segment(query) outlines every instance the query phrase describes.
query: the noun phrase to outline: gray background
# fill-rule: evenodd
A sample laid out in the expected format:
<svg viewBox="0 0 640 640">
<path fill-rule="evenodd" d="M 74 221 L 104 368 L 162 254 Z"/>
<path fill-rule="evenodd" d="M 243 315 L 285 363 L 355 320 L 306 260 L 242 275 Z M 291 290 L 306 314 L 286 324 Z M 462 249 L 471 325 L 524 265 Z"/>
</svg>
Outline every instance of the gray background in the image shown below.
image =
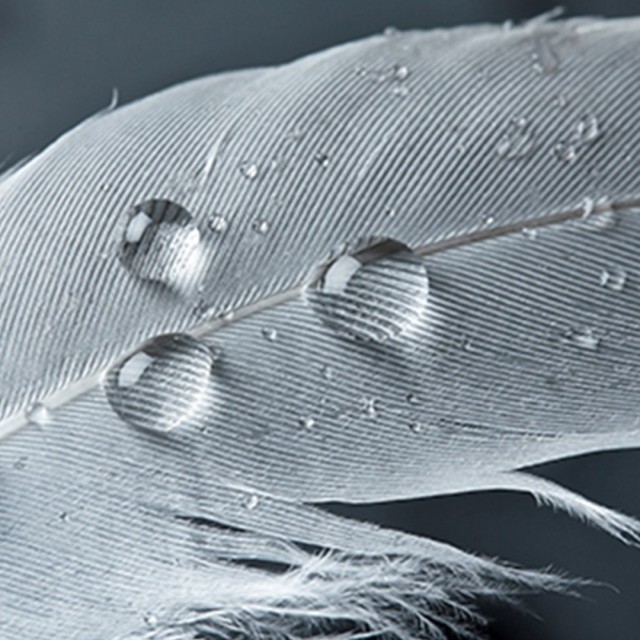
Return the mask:
<svg viewBox="0 0 640 640">
<path fill-rule="evenodd" d="M 0 0 L 0 167 L 7 167 L 44 146 L 74 124 L 109 104 L 113 87 L 119 90 L 121 104 L 182 80 L 227 69 L 282 63 L 309 52 L 381 31 L 390 24 L 399 28 L 426 28 L 476 22 L 493 22 L 530 17 L 555 7 L 553 1 L 427 0 Z M 526 602 L 535 615 L 519 613 L 505 607 L 487 607 L 494 619 L 486 635 L 496 640 L 616 640 L 640 638 L 640 553 L 576 522 L 545 509 L 537 509 L 529 496 L 495 492 L 363 507 L 332 506 L 333 510 L 445 540 L 466 548 L 529 566 L 552 566 L 613 585 L 617 588 L 585 588 L 583 599 L 536 596 Z M 543 466 L 539 472 L 608 505 L 640 516 L 640 451 L 627 451 L 589 456 Z M 592 14 L 618 17 L 640 13 L 639 0 L 566 1 L 566 15 Z"/>
</svg>

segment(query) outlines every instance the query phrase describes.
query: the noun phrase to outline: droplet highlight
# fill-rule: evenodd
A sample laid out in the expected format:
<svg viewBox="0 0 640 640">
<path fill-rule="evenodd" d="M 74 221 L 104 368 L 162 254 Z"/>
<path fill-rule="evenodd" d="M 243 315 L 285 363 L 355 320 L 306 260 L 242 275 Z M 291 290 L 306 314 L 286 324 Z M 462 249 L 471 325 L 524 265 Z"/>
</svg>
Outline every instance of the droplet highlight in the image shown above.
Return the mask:
<svg viewBox="0 0 640 640">
<path fill-rule="evenodd" d="M 367 341 L 381 342 L 396 338 L 412 326 L 419 323 L 427 303 L 428 291 L 428 276 L 423 260 L 404 245 L 388 239 L 362 251 L 339 257 L 330 265 L 319 282 L 307 291 L 308 302 L 324 322 L 342 335 Z"/>
<path fill-rule="evenodd" d="M 182 424 L 196 413 L 203 405 L 209 394 L 212 369 L 216 355 L 207 345 L 188 335 L 174 334 L 158 337 L 114 367 L 108 373 L 105 384 L 107 398 L 114 411 L 127 423 L 135 427 L 153 431 L 168 432 Z"/>
</svg>

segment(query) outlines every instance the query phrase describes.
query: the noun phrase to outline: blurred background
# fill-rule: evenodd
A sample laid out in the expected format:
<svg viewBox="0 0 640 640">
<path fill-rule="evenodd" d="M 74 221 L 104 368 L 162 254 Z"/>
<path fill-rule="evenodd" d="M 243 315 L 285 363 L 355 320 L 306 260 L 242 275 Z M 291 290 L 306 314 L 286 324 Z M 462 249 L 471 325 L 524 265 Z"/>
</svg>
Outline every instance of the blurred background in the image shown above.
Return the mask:
<svg viewBox="0 0 640 640">
<path fill-rule="evenodd" d="M 383 31 L 387 27 L 427 29 L 466 23 L 520 21 L 555 8 L 553 0 L 213 0 L 0 0 L 0 168 L 6 168 L 49 143 L 65 130 L 109 104 L 115 87 L 122 104 L 182 80 L 223 70 L 278 64 L 329 46 Z M 492 492 L 362 507 L 331 506 L 334 511 L 444 540 L 465 548 L 532 567 L 553 566 L 573 575 L 588 577 L 614 586 L 584 589 L 582 599 L 545 596 L 533 597 L 526 601 L 531 613 L 520 613 L 507 607 L 486 605 L 492 620 L 486 636 L 492 640 L 632 640 L 640 637 L 640 553 L 549 509 L 538 509 L 526 495 Z M 640 451 L 605 453 L 543 466 L 536 471 L 603 503 L 640 516 Z M 639 0 L 577 0 L 564 2 L 566 16 L 586 15 L 621 16 L 640 14 Z"/>
</svg>

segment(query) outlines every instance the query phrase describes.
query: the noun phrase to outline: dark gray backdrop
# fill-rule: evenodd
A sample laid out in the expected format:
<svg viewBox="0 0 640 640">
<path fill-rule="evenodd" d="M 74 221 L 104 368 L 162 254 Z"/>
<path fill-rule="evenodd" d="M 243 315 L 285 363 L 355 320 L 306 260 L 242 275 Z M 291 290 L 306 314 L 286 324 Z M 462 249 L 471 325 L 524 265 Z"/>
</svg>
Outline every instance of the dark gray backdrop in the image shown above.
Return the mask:
<svg viewBox="0 0 640 640">
<path fill-rule="evenodd" d="M 401 28 L 420 28 L 531 17 L 554 7 L 554 1 L 534 0 L 499 1 L 495 0 L 0 0 L 0 163 L 5 167 L 46 145 L 66 129 L 110 103 L 112 88 L 118 87 L 121 102 L 127 102 L 178 81 L 208 73 L 240 67 L 281 63 L 306 53 L 377 32 L 391 25 Z M 585 600 L 538 595 L 527 602 L 538 618 L 502 607 L 492 609 L 494 621 L 487 635 L 496 640 L 634 640 L 640 637 L 640 553 L 563 516 L 536 507 L 528 496 L 496 492 L 364 507 L 334 506 L 335 510 L 452 542 L 460 546 L 530 566 L 552 565 L 614 585 L 620 592 L 605 588 L 584 590 Z M 640 451 L 600 454 L 545 466 L 540 472 L 601 502 L 640 515 Z M 565 2 L 567 15 L 594 14 L 612 16 L 640 14 L 640 0 L 578 0 Z"/>
</svg>

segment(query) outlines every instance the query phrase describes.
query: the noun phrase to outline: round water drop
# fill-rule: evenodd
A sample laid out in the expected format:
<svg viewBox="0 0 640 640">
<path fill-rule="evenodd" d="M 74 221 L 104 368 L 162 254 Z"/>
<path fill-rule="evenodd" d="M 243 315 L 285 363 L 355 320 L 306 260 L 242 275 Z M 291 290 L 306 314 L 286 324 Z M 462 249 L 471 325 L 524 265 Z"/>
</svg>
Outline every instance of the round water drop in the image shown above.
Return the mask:
<svg viewBox="0 0 640 640">
<path fill-rule="evenodd" d="M 265 339 L 270 342 L 276 342 L 278 335 L 277 330 L 271 327 L 265 327 L 260 331 Z"/>
<path fill-rule="evenodd" d="M 156 431 L 167 432 L 182 424 L 200 408 L 207 397 L 210 386 L 211 370 L 216 357 L 209 347 L 191 336 L 175 334 L 160 336 L 110 370 L 106 380 L 106 395 L 113 409 L 124 421 L 133 426 Z"/>
<path fill-rule="evenodd" d="M 258 175 L 259 171 L 258 167 L 255 163 L 249 162 L 243 162 L 239 167 L 240 172 L 242 176 L 249 180 L 254 180 Z"/>
<path fill-rule="evenodd" d="M 137 205 L 129 212 L 125 227 L 120 250 L 121 261 L 133 274 L 142 279 L 160 282 L 170 285 L 181 283 L 193 276 L 199 256 L 200 233 L 189 212 L 180 205 L 168 200 L 149 200 Z"/>
<path fill-rule="evenodd" d="M 26 416 L 29 422 L 40 426 L 45 424 L 49 421 L 50 417 L 49 411 L 45 405 L 41 403 L 36 403 L 29 408 L 27 412 Z"/>
<path fill-rule="evenodd" d="M 228 226 L 228 222 L 224 216 L 217 214 L 211 217 L 208 222 L 208 225 L 211 230 L 212 231 L 219 234 L 224 232 Z"/>
<path fill-rule="evenodd" d="M 419 322 L 426 306 L 428 293 L 428 275 L 423 261 L 406 246 L 394 241 L 386 240 L 357 253 L 341 256 L 331 264 L 318 284 L 307 292 L 308 301 L 324 322 L 342 335 L 362 340 L 382 342 L 396 337 Z"/>
<path fill-rule="evenodd" d="M 298 419 L 298 423 L 301 428 L 306 429 L 311 429 L 315 426 L 315 421 L 313 417 L 309 416 L 302 416 Z"/>
</svg>

